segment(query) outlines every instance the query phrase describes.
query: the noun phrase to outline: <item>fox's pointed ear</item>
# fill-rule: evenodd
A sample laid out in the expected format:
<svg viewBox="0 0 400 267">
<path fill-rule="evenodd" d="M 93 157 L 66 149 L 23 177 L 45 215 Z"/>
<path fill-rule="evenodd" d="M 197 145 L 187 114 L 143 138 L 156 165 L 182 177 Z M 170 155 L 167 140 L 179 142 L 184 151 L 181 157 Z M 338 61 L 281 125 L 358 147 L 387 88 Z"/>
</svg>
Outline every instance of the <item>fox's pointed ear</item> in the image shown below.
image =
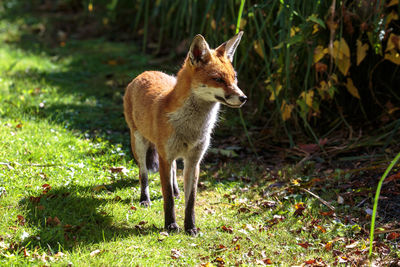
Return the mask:
<svg viewBox="0 0 400 267">
<path fill-rule="evenodd" d="M 218 53 L 225 54 L 231 62 L 233 61 L 233 57 L 237 47 L 239 45 L 241 38 L 243 34 L 243 31 L 241 31 L 229 40 L 220 45 L 216 50 Z"/>
<path fill-rule="evenodd" d="M 188 55 L 191 63 L 194 66 L 196 66 L 203 63 L 207 63 L 210 60 L 211 56 L 211 52 L 208 44 L 202 35 L 198 34 L 194 38 L 190 47 Z"/>
</svg>

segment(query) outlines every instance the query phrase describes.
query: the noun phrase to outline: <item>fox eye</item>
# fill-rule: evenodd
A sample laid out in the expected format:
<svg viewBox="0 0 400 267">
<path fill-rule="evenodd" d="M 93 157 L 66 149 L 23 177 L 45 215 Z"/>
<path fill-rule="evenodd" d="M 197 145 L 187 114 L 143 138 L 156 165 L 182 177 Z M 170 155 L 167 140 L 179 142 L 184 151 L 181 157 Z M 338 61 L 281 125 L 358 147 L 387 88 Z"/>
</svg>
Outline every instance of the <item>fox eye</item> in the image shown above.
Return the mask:
<svg viewBox="0 0 400 267">
<path fill-rule="evenodd" d="M 225 84 L 225 80 L 219 77 L 214 78 L 212 79 L 218 83 L 220 83 Z"/>
</svg>

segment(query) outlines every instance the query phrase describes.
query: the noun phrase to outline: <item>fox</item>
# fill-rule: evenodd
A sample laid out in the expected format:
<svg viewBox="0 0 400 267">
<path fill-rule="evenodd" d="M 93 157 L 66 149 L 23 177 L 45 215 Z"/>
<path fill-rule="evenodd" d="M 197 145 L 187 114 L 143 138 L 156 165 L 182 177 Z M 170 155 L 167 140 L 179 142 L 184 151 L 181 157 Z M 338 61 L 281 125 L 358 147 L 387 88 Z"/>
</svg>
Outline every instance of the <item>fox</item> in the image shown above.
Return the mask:
<svg viewBox="0 0 400 267">
<path fill-rule="evenodd" d="M 184 230 L 190 235 L 195 236 L 199 233 L 195 223 L 195 202 L 201 162 L 210 143 L 211 134 L 218 117 L 220 104 L 233 108 L 239 108 L 246 102 L 247 97 L 238 86 L 237 76 L 232 64 L 234 54 L 243 35 L 242 31 L 216 48 L 211 50 L 203 35 L 199 34 L 194 37 L 182 66 L 175 77 L 159 71 L 145 71 L 132 80 L 127 87 L 123 98 L 124 116 L 130 131 L 131 150 L 139 168 L 140 195 L 139 204 L 148 208 L 151 204 L 149 190 L 148 171 L 159 171 L 163 198 L 164 224 L 165 229 L 171 232 L 180 230 L 176 222 L 174 201 L 180 194 L 177 181 L 176 166 L 176 159 L 183 159 L 184 168 L 183 173 L 185 205 Z"/>
</svg>

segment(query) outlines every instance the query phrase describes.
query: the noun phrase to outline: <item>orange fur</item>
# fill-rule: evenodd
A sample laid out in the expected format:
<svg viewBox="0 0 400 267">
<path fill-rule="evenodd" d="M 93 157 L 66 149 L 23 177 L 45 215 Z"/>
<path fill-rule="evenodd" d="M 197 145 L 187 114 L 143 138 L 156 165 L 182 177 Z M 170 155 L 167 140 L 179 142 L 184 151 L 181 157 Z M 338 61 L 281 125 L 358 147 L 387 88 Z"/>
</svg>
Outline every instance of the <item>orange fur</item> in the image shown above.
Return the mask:
<svg viewBox="0 0 400 267">
<path fill-rule="evenodd" d="M 210 50 L 203 37 L 198 36 L 194 39 L 189 53 L 183 65 L 176 78 L 157 71 L 147 71 L 139 75 L 128 85 L 124 98 L 124 114 L 131 133 L 132 151 L 141 169 L 145 168 L 138 153 L 141 148 L 146 149 L 150 144 L 156 147 L 159 158 L 161 183 L 164 201 L 165 222 L 167 229 L 177 227 L 175 221 L 173 193 L 176 191 L 171 184 L 170 172 L 172 163 L 178 155 L 172 155 L 169 150 L 171 145 L 171 138 L 176 138 L 177 130 L 171 121 L 170 115 L 182 111 L 190 98 L 205 98 L 198 101 L 207 105 L 217 105 L 214 112 L 218 112 L 219 102 L 234 107 L 240 107 L 247 99 L 237 86 L 236 75 L 230 60 L 241 37 L 241 33 L 214 50 Z M 204 136 L 204 141 L 200 135 L 198 143 L 194 142 L 191 147 L 184 142 L 182 147 L 187 147 L 188 152 L 179 156 L 191 158 L 187 155 L 195 155 L 196 160 L 188 163 L 194 171 L 185 169 L 185 190 L 187 184 L 194 187 L 190 197 L 190 192 L 185 192 L 186 202 L 194 203 L 194 197 L 196 192 L 198 175 L 198 165 L 209 143 L 209 136 Z M 185 218 L 185 229 L 195 233 L 194 218 L 194 213 L 188 210 L 188 216 L 192 216 L 193 220 Z M 145 170 L 140 170 L 140 179 L 146 179 L 143 183 L 147 185 L 147 176 Z M 206 127 L 213 128 L 213 120 L 210 126 L 206 123 L 197 127 Z M 210 135 L 209 130 L 204 130 L 205 135 Z M 138 136 L 145 141 L 137 140 Z M 189 113 L 187 120 L 191 121 Z"/>
</svg>

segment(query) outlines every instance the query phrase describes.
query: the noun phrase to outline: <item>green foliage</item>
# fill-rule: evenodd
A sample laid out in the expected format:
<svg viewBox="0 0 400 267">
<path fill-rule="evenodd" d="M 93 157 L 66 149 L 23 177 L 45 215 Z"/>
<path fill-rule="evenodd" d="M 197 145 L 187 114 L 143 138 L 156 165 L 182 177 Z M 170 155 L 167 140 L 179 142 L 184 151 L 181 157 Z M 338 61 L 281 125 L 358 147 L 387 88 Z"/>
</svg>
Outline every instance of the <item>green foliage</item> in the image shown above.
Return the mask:
<svg viewBox="0 0 400 267">
<path fill-rule="evenodd" d="M 238 49 L 236 65 L 241 86 L 251 99 L 247 108 L 256 116 L 246 118 L 256 125 L 272 121 L 277 132 L 282 126 L 288 135 L 299 130 L 317 138 L 316 133 L 322 136 L 339 125 L 357 124 L 360 120 L 377 124 L 399 120 L 400 95 L 393 89 L 399 86 L 399 25 L 399 5 L 397 1 L 316 1 L 272 0 L 262 1 L 248 0 L 245 5 L 239 24 L 245 35 Z M 235 32 L 241 0 L 222 1 L 202 0 L 160 0 L 156 1 L 138 0 L 95 0 L 63 0 L 44 6 L 43 1 L 32 0 L 30 9 L 78 13 L 78 29 L 93 24 L 97 34 L 102 34 L 111 38 L 134 38 L 140 41 L 143 51 L 162 56 L 166 54 L 183 55 L 192 37 L 199 32 L 205 35 L 211 46 L 215 46 L 232 36 Z M 4 7 L 16 5 L 21 1 L 15 0 L 3 4 Z"/>
</svg>

